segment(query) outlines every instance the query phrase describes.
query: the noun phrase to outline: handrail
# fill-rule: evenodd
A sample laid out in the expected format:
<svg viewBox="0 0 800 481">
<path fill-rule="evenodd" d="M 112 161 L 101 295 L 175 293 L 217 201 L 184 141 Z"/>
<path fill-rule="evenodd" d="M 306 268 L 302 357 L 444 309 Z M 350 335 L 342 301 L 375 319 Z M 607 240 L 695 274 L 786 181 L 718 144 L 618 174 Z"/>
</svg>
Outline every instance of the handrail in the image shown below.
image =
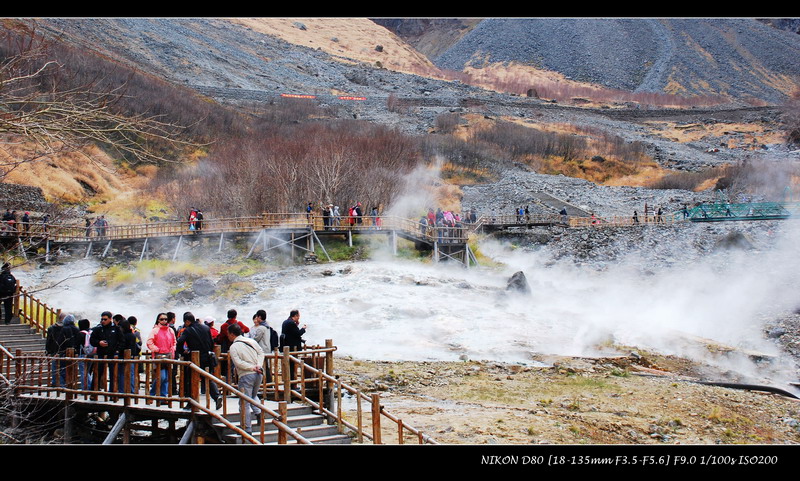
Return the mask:
<svg viewBox="0 0 800 481">
<path fill-rule="evenodd" d="M 316 231 L 326 231 L 359 232 L 381 230 L 401 230 L 431 243 L 442 237 L 448 242 L 466 242 L 467 236 L 465 226 L 429 226 L 425 232 L 421 232 L 419 221 L 397 216 L 323 216 L 316 213 L 263 213 L 259 216 L 254 216 L 212 219 L 205 219 L 199 224 L 183 220 L 121 225 L 96 226 L 56 223 L 45 225 L 31 225 L 31 229 L 26 233 L 16 232 L 12 234 L 22 238 L 46 238 L 55 242 L 103 242 L 165 236 L 193 235 L 201 233 L 208 234 L 256 232 L 266 229 L 312 229 Z"/>
<path fill-rule="evenodd" d="M 251 398 L 231 385 L 199 367 L 199 353 L 194 352 L 192 362 L 171 359 L 117 358 L 80 357 L 68 352 L 66 356 L 54 356 L 23 353 L 19 350 L 13 357 L 7 350 L 2 349 L 14 362 L 16 373 L 15 392 L 28 391 L 43 393 L 49 397 L 50 393 L 63 393 L 68 401 L 81 396 L 85 399 L 94 399 L 104 396 L 106 400 L 116 401 L 121 398 L 126 406 L 143 400 L 147 405 L 155 401 L 185 403 L 208 414 L 221 422 L 248 441 L 255 444 L 262 444 L 255 437 L 208 407 L 208 398 L 205 405 L 199 401 L 199 389 L 201 380 L 218 384 L 225 392 L 256 406 L 260 409 L 262 419 L 272 416 L 267 422 L 302 444 L 312 443 L 281 420 L 284 416 L 268 407 L 259 400 Z M 178 396 L 150 395 L 151 380 L 149 374 L 159 372 L 164 365 L 182 367 L 191 372 L 189 384 L 191 392 L 185 393 L 186 379 L 180 379 Z M 129 381 L 132 373 L 138 374 L 138 365 L 143 365 L 147 374 L 141 395 L 138 391 L 142 384 L 136 375 L 136 392 L 130 392 Z M 79 371 L 94 373 L 91 387 L 81 389 Z M 64 370 L 64 386 L 57 378 Z M 261 421 L 261 434 L 263 440 L 265 423 Z M 111 366 L 107 374 L 106 365 Z M 111 379 L 105 379 L 108 373 Z M 279 435 L 279 444 L 283 438 Z M 0 372 L 4 377 L 6 372 Z"/>
<path fill-rule="evenodd" d="M 62 310 L 58 309 L 49 306 L 38 298 L 34 296 L 26 289 L 21 287 L 18 279 L 17 281 L 17 288 L 14 297 L 14 303 L 13 312 L 17 313 L 21 323 L 27 323 L 37 332 L 44 337 L 48 328 L 56 322 Z"/>
<path fill-rule="evenodd" d="M 380 436 L 379 432 L 371 435 L 363 430 L 361 426 L 361 411 L 357 412 L 358 420 L 358 427 L 345 421 L 341 413 L 341 389 L 345 389 L 349 393 L 369 402 L 375 407 L 376 401 L 375 397 L 368 396 L 357 389 L 348 385 L 336 377 L 330 375 L 321 370 L 309 365 L 302 359 L 286 353 L 289 360 L 298 364 L 302 374 L 308 371 L 319 377 L 319 382 L 325 381 L 337 385 L 338 401 L 337 411 L 335 412 L 325 407 L 322 401 L 318 403 L 307 397 L 301 392 L 291 390 L 291 393 L 303 401 L 309 403 L 321 413 L 335 419 L 342 425 L 355 432 L 359 439 L 365 437 L 380 445 Z M 379 405 L 379 409 L 372 408 L 373 431 L 380 429 L 380 424 L 376 422 L 376 417 L 382 415 L 397 424 L 399 444 L 403 444 L 403 430 L 407 431 L 417 436 L 420 444 L 438 444 L 434 439 L 396 417 Z M 298 382 L 305 383 L 305 376 Z"/>
<path fill-rule="evenodd" d="M 209 409 L 209 383 L 214 382 L 224 391 L 257 406 L 261 411 L 261 435 L 263 440 L 265 414 L 272 417 L 272 423 L 282 432 L 296 439 L 301 443 L 307 443 L 287 426 L 280 427 L 281 413 L 277 413 L 257 400 L 248 397 L 226 379 L 221 379 L 219 361 L 212 374 L 199 368 L 199 353 L 191 352 L 192 362 L 170 359 L 152 359 L 143 351 L 137 359 L 124 358 L 104 359 L 71 355 L 62 357 L 33 353 L 24 354 L 19 350 L 13 355 L 0 344 L 0 376 L 8 377 L 14 368 L 18 380 L 15 389 L 51 392 L 63 392 L 68 399 L 81 395 L 94 398 L 101 396 L 113 400 L 122 399 L 124 403 L 144 401 L 147 405 L 153 402 L 186 402 L 195 407 L 201 406 L 198 387 L 201 381 L 206 383 L 206 406 L 202 410 L 226 424 L 230 424 Z M 265 394 L 271 386 L 277 394 L 279 386 L 283 386 L 290 399 L 294 396 L 310 404 L 323 414 L 337 420 L 340 430 L 345 426 L 356 433 L 360 441 L 365 436 L 379 444 L 380 436 L 371 436 L 361 428 L 361 411 L 359 406 L 358 427 L 346 422 L 341 414 L 341 389 L 357 396 L 358 402 L 365 399 L 375 406 L 376 401 L 321 369 L 309 365 L 305 360 L 310 357 L 317 365 L 324 357 L 326 369 L 332 370 L 334 346 L 328 339 L 325 347 L 315 346 L 292 353 L 286 347 L 284 352 L 275 351 L 265 355 L 264 368 L 272 374 L 272 381 L 268 383 L 266 375 L 261 383 Z M 17 308 L 21 319 L 28 323 L 43 336 L 62 311 L 47 306 L 18 285 L 17 303 L 26 309 Z M 172 386 L 168 387 L 167 396 L 149 395 L 150 387 L 160 393 L 161 370 L 166 365 L 169 372 L 166 379 L 171 379 L 173 370 L 183 367 L 197 374 L 191 377 L 191 392 L 187 397 L 183 378 L 178 385 L 177 397 L 173 397 Z M 322 398 L 316 403 L 306 395 L 306 385 L 316 383 L 321 397 L 323 392 L 323 383 L 327 383 L 330 397 L 335 385 L 338 395 L 338 413 L 326 408 Z M 421 443 L 437 444 L 431 439 L 381 408 L 373 414 L 373 425 L 380 414 L 398 424 L 401 443 L 404 430 L 417 435 Z M 53 381 L 54 363 L 66 363 L 70 382 L 63 386 L 46 386 L 45 380 Z M 140 364 L 145 367 L 144 394 L 132 392 L 127 384 L 119 391 L 117 384 L 122 373 L 122 380 L 127 380 L 133 371 L 137 390 L 142 383 L 138 375 Z M 90 371 L 95 379 L 109 382 L 108 390 L 98 389 L 83 389 L 78 384 L 78 370 L 83 374 L 82 384 Z M 24 367 L 35 360 L 39 361 L 37 382 L 30 385 L 18 382 L 27 378 Z M 291 362 L 300 367 L 300 379 L 292 380 L 288 374 Z M 105 364 L 112 367 L 108 369 L 112 379 L 107 380 L 98 376 L 103 365 L 103 377 L 106 372 Z M 215 355 L 221 362 L 227 360 L 227 354 L 220 354 L 218 346 Z M 298 384 L 298 391 L 292 390 L 292 384 Z M 307 379 L 306 373 L 311 373 L 315 378 Z M 236 429 L 241 434 L 244 430 Z"/>
</svg>

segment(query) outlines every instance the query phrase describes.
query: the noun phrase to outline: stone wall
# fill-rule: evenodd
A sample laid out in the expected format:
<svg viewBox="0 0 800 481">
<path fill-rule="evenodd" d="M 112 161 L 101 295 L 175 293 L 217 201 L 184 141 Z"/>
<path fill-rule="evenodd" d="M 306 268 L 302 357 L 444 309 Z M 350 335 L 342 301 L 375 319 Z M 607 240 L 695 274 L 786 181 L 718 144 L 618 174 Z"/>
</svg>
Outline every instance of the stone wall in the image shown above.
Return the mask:
<svg viewBox="0 0 800 481">
<path fill-rule="evenodd" d="M 50 208 L 50 204 L 46 201 L 42 192 L 41 188 L 16 184 L 4 183 L 0 183 L 0 211 L 7 209 L 15 210 L 19 213 L 23 211 L 40 212 L 47 212 Z"/>
</svg>

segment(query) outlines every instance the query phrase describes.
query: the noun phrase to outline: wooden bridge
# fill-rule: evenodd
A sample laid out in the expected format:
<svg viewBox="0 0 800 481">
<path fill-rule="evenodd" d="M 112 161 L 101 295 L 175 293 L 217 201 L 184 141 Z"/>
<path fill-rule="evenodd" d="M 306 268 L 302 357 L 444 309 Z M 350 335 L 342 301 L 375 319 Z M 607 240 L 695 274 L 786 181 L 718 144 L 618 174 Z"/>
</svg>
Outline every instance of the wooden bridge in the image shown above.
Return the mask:
<svg viewBox="0 0 800 481">
<path fill-rule="evenodd" d="M 187 221 L 166 221 L 149 223 L 100 227 L 71 224 L 30 224 L 28 229 L 0 236 L 0 241 L 5 240 L 6 247 L 17 248 L 21 256 L 27 256 L 26 249 L 43 249 L 47 259 L 55 249 L 69 249 L 81 253 L 87 258 L 92 255 L 107 256 L 114 247 L 127 249 L 138 254 L 141 260 L 156 248 L 171 251 L 173 261 L 188 244 L 203 242 L 214 245 L 220 252 L 233 241 L 242 240 L 250 242 L 247 258 L 258 250 L 265 251 L 280 248 L 288 251 L 293 258 L 300 252 L 313 256 L 318 245 L 324 255 L 330 260 L 322 240 L 342 236 L 352 247 L 354 235 L 382 235 L 388 237 L 393 254 L 397 254 L 398 237 L 412 241 L 417 249 L 431 249 L 435 262 L 451 259 L 468 266 L 478 264 L 468 245 L 468 228 L 464 226 L 455 227 L 441 226 L 433 227 L 423 226 L 417 221 L 395 216 L 375 217 L 367 216 L 327 218 L 317 215 L 285 213 L 265 213 L 260 216 L 214 219 L 191 224 Z"/>
<path fill-rule="evenodd" d="M 169 221 L 100 227 L 74 224 L 51 224 L 33 223 L 22 229 L 0 233 L 0 245 L 17 250 L 20 256 L 27 257 L 29 251 L 43 251 L 46 261 L 55 250 L 70 251 L 75 255 L 107 257 L 115 248 L 141 260 L 157 252 L 171 256 L 174 261 L 187 246 L 205 244 L 221 251 L 235 241 L 249 243 L 248 257 L 259 251 L 282 249 L 294 258 L 300 253 L 315 260 L 317 247 L 330 260 L 324 241 L 340 236 L 352 247 L 354 235 L 387 236 L 393 255 L 398 253 L 398 238 L 409 240 L 420 250 L 431 250 L 433 261 L 453 260 L 467 267 L 479 264 L 467 241 L 472 232 L 490 232 L 540 226 L 589 227 L 668 225 L 679 222 L 693 222 L 782 219 L 797 218 L 800 203 L 773 202 L 738 204 L 701 204 L 690 210 L 655 215 L 598 217 L 573 209 L 573 214 L 483 215 L 474 223 L 461 222 L 454 227 L 425 225 L 419 221 L 396 216 L 324 217 L 316 214 L 294 213 L 267 213 L 257 216 L 205 220 L 191 225 L 188 221 Z M 559 200 L 551 196 L 550 205 Z"/>
<path fill-rule="evenodd" d="M 107 359 L 80 356 L 70 351 L 63 357 L 48 356 L 41 351 L 41 341 L 47 328 L 55 322 L 60 311 L 49 307 L 20 287 L 13 300 L 18 324 L 0 325 L 0 387 L 16 399 L 11 414 L 12 422 L 22 429 L 33 412 L 54 412 L 63 425 L 64 443 L 70 443 L 75 438 L 79 420 L 91 415 L 105 419 L 109 423 L 103 434 L 103 444 L 160 442 L 210 444 L 321 444 L 358 442 L 377 444 L 410 442 L 436 444 L 434 440 L 385 410 L 378 394 L 366 394 L 340 380 L 333 369 L 336 348 L 329 339 L 324 346 L 308 346 L 302 351 L 277 350 L 267 355 L 264 364 L 265 375 L 256 399 L 238 390 L 236 373 L 226 374 L 220 367 L 228 361 L 227 355 L 216 350 L 217 366 L 211 370 L 199 368 L 199 352 L 184 360 L 154 359 L 146 353 L 132 359 L 128 350 L 121 358 Z M 261 412 L 248 427 L 240 414 L 246 403 L 256 405 Z M 224 400 L 219 410 L 210 396 L 212 382 L 217 385 Z M 167 396 L 161 396 L 161 369 L 168 371 Z M 353 407 L 345 412 L 344 402 Z M 28 337 L 37 342 L 19 341 Z M 16 346 L 13 352 L 5 346 Z M 396 437 L 391 435 L 396 426 Z"/>
</svg>

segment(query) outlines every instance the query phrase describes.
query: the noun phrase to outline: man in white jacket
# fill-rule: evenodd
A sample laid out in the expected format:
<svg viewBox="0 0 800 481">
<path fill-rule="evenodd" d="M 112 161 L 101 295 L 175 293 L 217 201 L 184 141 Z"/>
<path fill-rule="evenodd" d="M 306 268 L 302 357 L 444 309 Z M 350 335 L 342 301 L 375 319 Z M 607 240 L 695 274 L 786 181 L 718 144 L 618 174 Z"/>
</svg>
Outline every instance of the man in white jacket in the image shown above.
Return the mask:
<svg viewBox="0 0 800 481">
<path fill-rule="evenodd" d="M 238 324 L 232 324 L 228 327 L 227 336 L 231 343 L 228 353 L 238 375 L 238 389 L 254 400 L 259 400 L 258 395 L 259 387 L 262 381 L 265 354 L 257 342 L 242 335 L 242 331 Z M 257 406 L 246 402 L 244 409 L 244 428 L 248 433 L 252 433 L 252 419 L 260 415 L 261 411 Z"/>
</svg>

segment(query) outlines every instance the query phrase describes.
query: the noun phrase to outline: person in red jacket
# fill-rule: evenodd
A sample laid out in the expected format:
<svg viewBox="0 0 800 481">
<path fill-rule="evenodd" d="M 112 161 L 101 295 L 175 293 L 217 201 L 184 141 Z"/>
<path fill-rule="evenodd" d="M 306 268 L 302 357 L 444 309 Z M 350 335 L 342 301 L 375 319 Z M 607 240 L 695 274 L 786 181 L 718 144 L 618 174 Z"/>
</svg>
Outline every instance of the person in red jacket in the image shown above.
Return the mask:
<svg viewBox="0 0 800 481">
<path fill-rule="evenodd" d="M 249 333 L 249 327 L 248 327 L 236 319 L 237 315 L 237 312 L 234 308 L 227 311 L 227 320 L 221 326 L 215 342 L 222 347 L 222 352 L 228 352 L 230 346 L 230 342 L 227 335 L 227 328 L 232 324 L 238 324 L 241 328 L 243 333 Z"/>
</svg>

